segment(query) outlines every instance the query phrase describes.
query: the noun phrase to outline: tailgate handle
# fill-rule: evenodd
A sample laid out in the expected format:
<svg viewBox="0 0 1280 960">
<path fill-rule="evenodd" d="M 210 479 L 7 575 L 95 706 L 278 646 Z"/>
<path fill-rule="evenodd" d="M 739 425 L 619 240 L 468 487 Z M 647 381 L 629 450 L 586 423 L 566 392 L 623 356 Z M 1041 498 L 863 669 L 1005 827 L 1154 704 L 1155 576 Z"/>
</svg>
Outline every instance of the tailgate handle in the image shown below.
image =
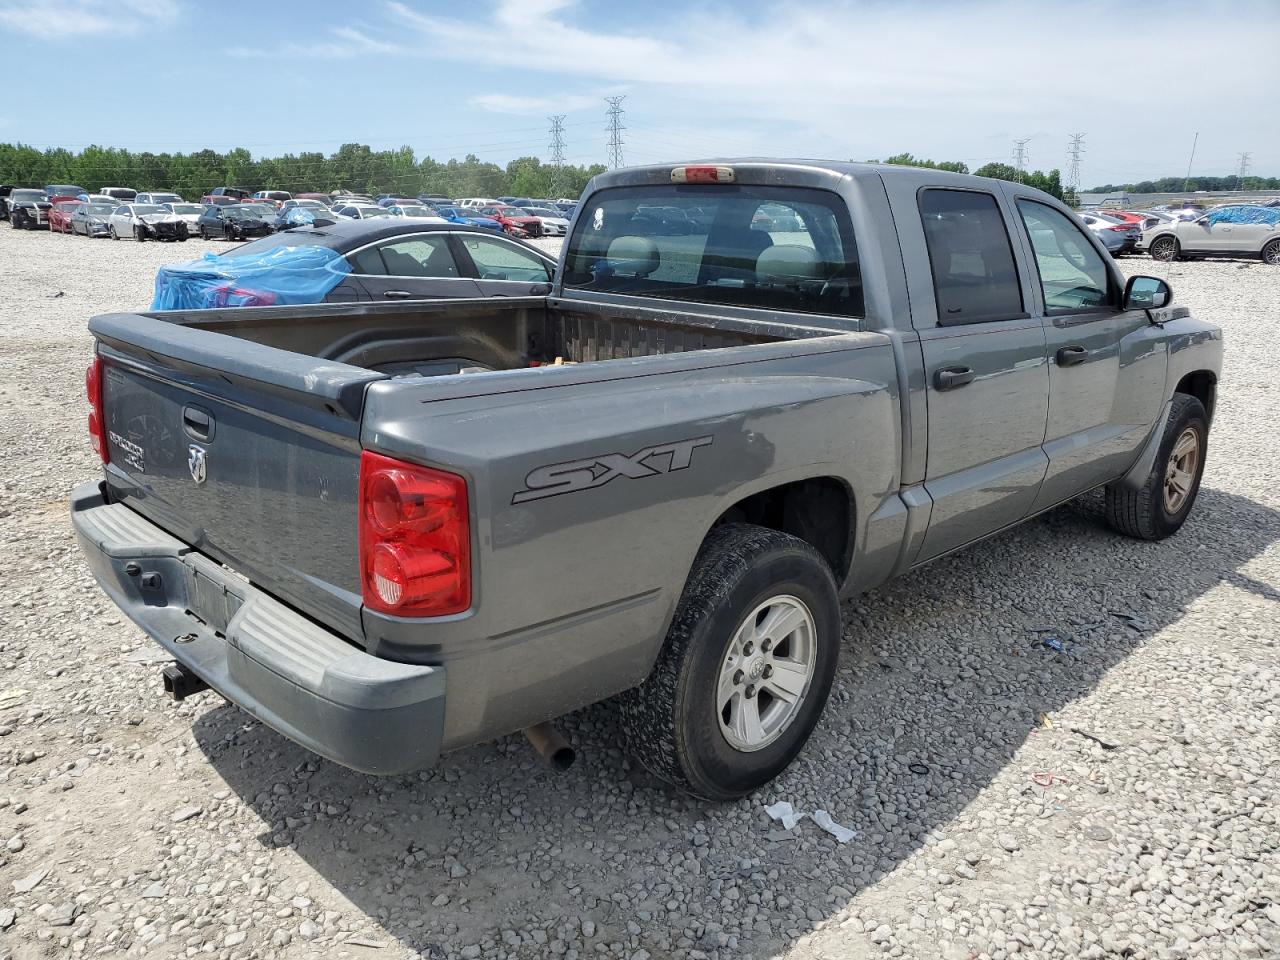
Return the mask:
<svg viewBox="0 0 1280 960">
<path fill-rule="evenodd" d="M 215 426 L 212 414 L 200 407 L 187 405 L 182 410 L 184 431 L 192 438 L 206 442 L 212 440 Z"/>
</svg>

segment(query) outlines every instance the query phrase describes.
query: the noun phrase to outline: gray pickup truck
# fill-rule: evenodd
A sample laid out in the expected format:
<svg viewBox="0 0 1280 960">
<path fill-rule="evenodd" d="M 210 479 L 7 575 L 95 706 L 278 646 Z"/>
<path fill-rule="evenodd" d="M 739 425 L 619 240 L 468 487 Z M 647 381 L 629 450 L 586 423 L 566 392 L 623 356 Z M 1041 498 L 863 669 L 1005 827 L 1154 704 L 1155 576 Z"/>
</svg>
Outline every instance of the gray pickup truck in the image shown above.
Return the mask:
<svg viewBox="0 0 1280 960">
<path fill-rule="evenodd" d="M 90 321 L 97 348 L 88 375 L 91 433 L 105 476 L 73 491 L 72 520 L 88 564 L 108 595 L 173 657 L 165 682 L 177 698 L 207 685 L 299 744 L 356 770 L 389 775 L 431 765 L 442 752 L 524 729 L 611 697 L 631 751 L 656 775 L 707 799 L 740 796 L 772 779 L 802 750 L 826 703 L 842 637 L 839 600 L 1102 486 L 1109 520 L 1121 533 L 1154 541 L 1178 530 L 1197 498 L 1222 355 L 1221 331 L 1173 305 L 1163 280 L 1123 277 L 1098 241 L 1054 198 L 1017 184 L 927 170 L 846 163 L 753 160 L 625 169 L 596 176 L 579 205 L 550 296 L 108 315 Z"/>
</svg>

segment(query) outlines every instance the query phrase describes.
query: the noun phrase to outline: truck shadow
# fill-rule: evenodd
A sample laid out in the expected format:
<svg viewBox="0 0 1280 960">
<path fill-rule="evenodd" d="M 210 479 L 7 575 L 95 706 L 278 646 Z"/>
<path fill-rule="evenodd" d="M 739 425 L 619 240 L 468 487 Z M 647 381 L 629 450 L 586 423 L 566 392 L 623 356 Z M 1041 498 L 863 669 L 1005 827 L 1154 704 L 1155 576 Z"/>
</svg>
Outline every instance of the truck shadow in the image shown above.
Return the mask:
<svg viewBox="0 0 1280 960">
<path fill-rule="evenodd" d="M 229 706 L 206 712 L 196 724 L 196 740 L 227 784 L 262 818 L 265 846 L 288 846 L 366 916 L 367 922 L 422 956 L 441 956 L 475 943 L 529 957 L 619 943 L 661 958 L 683 949 L 762 957 L 780 954 L 910 857 L 1012 764 L 1026 740 L 1049 732 L 1037 722 L 1090 693 L 1106 672 L 1181 618 L 1188 605 L 1223 581 L 1274 600 L 1277 592 L 1240 569 L 1280 537 L 1280 514 L 1248 499 L 1205 487 L 1192 519 L 1178 536 L 1149 545 L 1115 536 L 1103 524 L 1097 498 L 1082 500 L 846 603 L 843 659 L 825 719 L 794 767 L 757 796 L 731 804 L 702 803 L 671 791 L 626 763 L 608 707 L 593 706 L 562 721 L 580 760 L 563 775 L 544 770 L 522 738 L 510 737 L 451 755 L 432 771 L 405 778 L 369 778 L 320 760 Z M 786 838 L 761 808 L 781 798 L 804 810 L 823 808 L 859 834 L 843 847 L 808 821 Z M 1061 750 L 1104 768 L 1107 729 L 1073 730 L 1060 724 Z M 343 907 L 313 884 L 309 895 L 331 910 Z M 594 937 L 582 937 L 583 920 L 594 922 Z"/>
</svg>

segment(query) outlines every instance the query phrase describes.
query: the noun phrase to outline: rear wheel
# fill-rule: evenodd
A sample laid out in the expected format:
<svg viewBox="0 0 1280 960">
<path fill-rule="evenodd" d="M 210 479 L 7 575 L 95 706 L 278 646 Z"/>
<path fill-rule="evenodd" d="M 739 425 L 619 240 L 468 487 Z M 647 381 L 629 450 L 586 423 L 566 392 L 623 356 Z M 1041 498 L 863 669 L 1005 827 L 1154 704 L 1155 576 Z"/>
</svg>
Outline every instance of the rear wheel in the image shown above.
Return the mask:
<svg viewBox="0 0 1280 960">
<path fill-rule="evenodd" d="M 1153 467 L 1142 487 L 1135 490 L 1118 483 L 1107 487 L 1105 493 L 1106 516 L 1111 526 L 1126 535 L 1145 540 L 1160 540 L 1173 534 L 1183 525 L 1195 502 L 1203 473 L 1207 448 L 1208 421 L 1206 412 L 1197 397 L 1179 393 L 1175 396 Z"/>
<path fill-rule="evenodd" d="M 630 754 L 655 775 L 696 795 L 716 801 L 746 795 L 778 776 L 802 749 L 824 709 L 838 658 L 841 630 L 835 579 L 825 561 L 810 544 L 776 530 L 732 523 L 712 530 L 699 552 L 662 649 L 648 679 L 616 699 Z"/>
<path fill-rule="evenodd" d="M 1263 262 L 1272 265 L 1280 265 L 1280 239 L 1274 239 L 1264 246 L 1261 252 L 1261 258 Z"/>
<path fill-rule="evenodd" d="M 1150 247 L 1150 253 L 1153 259 L 1160 261 L 1174 261 L 1180 253 L 1178 241 L 1172 237 L 1160 237 L 1153 241 Z"/>
</svg>

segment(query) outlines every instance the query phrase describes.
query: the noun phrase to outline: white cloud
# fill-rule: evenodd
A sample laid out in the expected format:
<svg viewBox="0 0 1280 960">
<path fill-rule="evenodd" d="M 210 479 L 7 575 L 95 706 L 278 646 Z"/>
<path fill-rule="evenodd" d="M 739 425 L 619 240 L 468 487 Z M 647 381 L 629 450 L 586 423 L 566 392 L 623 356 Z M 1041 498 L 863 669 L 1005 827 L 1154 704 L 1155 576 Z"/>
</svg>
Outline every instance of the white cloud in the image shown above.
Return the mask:
<svg viewBox="0 0 1280 960">
<path fill-rule="evenodd" d="M 329 39 L 309 43 L 289 42 L 270 48 L 238 46 L 229 47 L 224 53 L 239 59 L 289 58 L 294 59 L 351 59 L 372 54 L 395 55 L 405 53 L 405 48 L 397 44 L 376 39 L 353 27 L 339 27 L 328 30 Z"/>
<path fill-rule="evenodd" d="M 0 23 L 15 30 L 39 36 L 47 40 L 95 34 L 135 34 L 148 27 L 168 24 L 176 20 L 183 10 L 178 0 L 67 0 L 21 0 L 0 3 Z"/>
<path fill-rule="evenodd" d="M 569 112 L 595 106 L 601 102 L 599 98 L 594 96 L 566 95 L 523 96 L 500 93 L 490 93 L 475 96 L 469 99 L 470 104 L 486 111 L 513 114 L 524 114 L 545 111 Z"/>
<path fill-rule="evenodd" d="M 1280 169 L 1280 131 L 1258 119 L 1272 115 L 1275 67 L 1265 39 L 1280 33 L 1280 5 L 1273 0 L 1169 0 L 1158 8 L 1116 7 L 1113 0 L 971 0 L 963 4 L 940 0 L 776 0 L 768 6 L 688 3 L 624 28 L 613 10 L 575 0 L 492 0 L 483 4 L 427 4 L 418 0 L 386 0 L 368 30 L 331 30 L 314 46 L 297 45 L 298 56 L 346 58 L 392 53 L 440 63 L 474 88 L 476 71 L 509 77 L 511 86 L 472 96 L 470 106 L 498 113 L 568 112 L 603 107 L 597 96 L 612 91 L 628 92 L 628 158 L 743 153 L 866 158 L 900 152 L 978 164 L 1009 157 L 1012 137 L 1033 135 L 1031 161 L 1037 168 L 1063 167 L 1068 133 L 1088 131 L 1085 181 L 1133 179 L 1180 170 L 1194 130 L 1201 134 L 1196 172 L 1214 172 L 1240 150 L 1250 150 L 1258 171 Z M 1217 36 L 1255 37 L 1256 51 L 1231 59 L 1230 68 L 1200 71 L 1194 83 L 1156 81 L 1162 68 L 1178 73 L 1187 41 L 1211 21 Z M 1102 62 L 1083 52 L 1095 23 L 1133 40 L 1132 51 Z M 596 96 L 558 95 L 554 91 L 591 85 Z M 512 49 L 538 50 L 537 56 L 513 56 Z M 1204 149 L 1206 142 L 1219 145 L 1220 158 Z M 237 55 L 268 55 L 268 51 L 240 50 Z"/>
</svg>

